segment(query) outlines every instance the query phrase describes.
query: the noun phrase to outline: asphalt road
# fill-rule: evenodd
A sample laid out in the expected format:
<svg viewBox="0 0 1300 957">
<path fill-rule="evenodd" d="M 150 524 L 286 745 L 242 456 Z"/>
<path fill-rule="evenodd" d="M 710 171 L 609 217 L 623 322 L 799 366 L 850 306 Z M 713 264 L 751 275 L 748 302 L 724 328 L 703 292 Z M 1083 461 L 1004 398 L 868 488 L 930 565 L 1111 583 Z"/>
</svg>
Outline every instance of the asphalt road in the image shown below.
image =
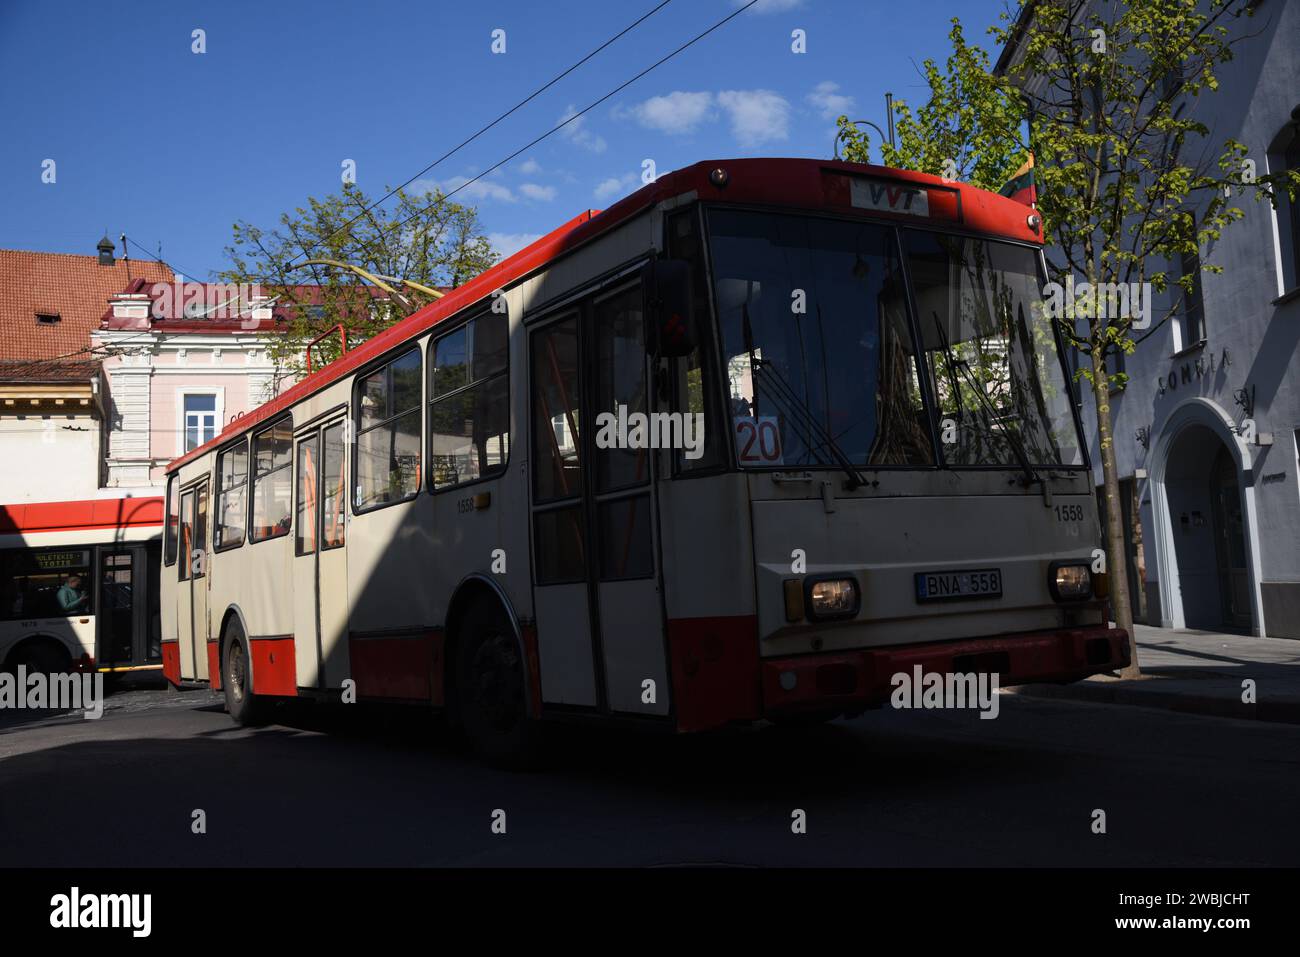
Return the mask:
<svg viewBox="0 0 1300 957">
<path fill-rule="evenodd" d="M 981 721 L 975 712 L 881 711 L 801 732 L 769 728 L 690 738 L 566 729 L 553 734 L 551 762 L 544 771 L 521 775 L 484 767 L 460 752 L 425 713 L 298 705 L 277 713 L 278 723 L 255 731 L 234 727 L 215 694 L 147 688 L 116 693 L 99 721 L 10 711 L 0 716 L 0 866 L 340 865 L 421 866 L 567 865 L 1132 866 L 1297 865 L 1300 861 L 1300 829 L 1295 826 L 1295 795 L 1300 792 L 1300 727 L 1003 694 L 1000 718 Z M 806 834 L 791 833 L 792 812 L 806 812 Z M 1106 812 L 1106 834 L 1092 833 L 1095 809 Z M 206 834 L 192 833 L 194 810 L 205 812 Z M 496 810 L 505 811 L 505 834 L 491 830 Z"/>
</svg>

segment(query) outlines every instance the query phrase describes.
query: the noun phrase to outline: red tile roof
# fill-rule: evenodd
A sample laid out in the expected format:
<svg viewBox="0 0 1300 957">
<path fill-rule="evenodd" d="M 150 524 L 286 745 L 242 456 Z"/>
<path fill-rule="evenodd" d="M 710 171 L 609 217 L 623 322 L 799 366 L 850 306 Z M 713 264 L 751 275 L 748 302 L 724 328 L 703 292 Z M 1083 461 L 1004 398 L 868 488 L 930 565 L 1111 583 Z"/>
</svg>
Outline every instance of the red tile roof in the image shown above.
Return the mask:
<svg viewBox="0 0 1300 957">
<path fill-rule="evenodd" d="M 82 382 L 95 378 L 99 374 L 101 363 L 97 360 L 76 359 L 58 360 L 18 360 L 0 359 L 0 382 L 67 382 L 71 381 Z"/>
<path fill-rule="evenodd" d="M 112 267 L 100 266 L 96 256 L 0 249 L 0 359 L 49 359 L 62 356 L 85 358 L 92 331 L 98 328 L 109 298 L 125 289 L 134 278 L 171 282 L 173 272 L 164 265 L 152 261 L 130 260 L 129 273 L 125 261 L 118 259 Z M 36 313 L 58 313 L 60 321 L 50 325 L 37 324 Z"/>
</svg>

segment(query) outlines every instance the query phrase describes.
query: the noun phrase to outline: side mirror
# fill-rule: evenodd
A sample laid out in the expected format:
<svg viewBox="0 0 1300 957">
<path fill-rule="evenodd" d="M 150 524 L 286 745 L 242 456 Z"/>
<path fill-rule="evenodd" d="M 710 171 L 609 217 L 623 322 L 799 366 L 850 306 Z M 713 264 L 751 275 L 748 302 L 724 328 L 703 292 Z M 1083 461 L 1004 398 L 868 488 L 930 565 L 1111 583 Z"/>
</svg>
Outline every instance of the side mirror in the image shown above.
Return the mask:
<svg viewBox="0 0 1300 957">
<path fill-rule="evenodd" d="M 675 358 L 688 355 L 695 349 L 698 341 L 697 330 L 694 316 L 690 264 L 684 260 L 656 259 L 649 262 L 641 272 L 645 299 L 647 342 L 647 348 L 653 356 Z"/>
</svg>

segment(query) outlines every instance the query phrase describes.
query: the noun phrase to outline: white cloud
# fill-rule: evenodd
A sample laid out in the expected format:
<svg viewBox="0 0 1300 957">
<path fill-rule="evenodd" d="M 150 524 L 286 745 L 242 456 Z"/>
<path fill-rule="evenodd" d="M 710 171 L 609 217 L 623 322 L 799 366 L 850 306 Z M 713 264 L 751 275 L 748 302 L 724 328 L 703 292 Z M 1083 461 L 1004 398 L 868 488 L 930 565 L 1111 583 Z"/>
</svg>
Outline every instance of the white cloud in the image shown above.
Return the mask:
<svg viewBox="0 0 1300 957">
<path fill-rule="evenodd" d="M 409 195 L 418 197 L 442 188 L 440 183 L 435 180 L 429 179 L 416 179 L 405 187 L 404 191 Z"/>
<path fill-rule="evenodd" d="M 523 183 L 518 188 L 521 194 L 530 199 L 541 201 L 551 201 L 556 197 L 557 191 L 554 186 L 549 186 L 532 183 Z"/>
<path fill-rule="evenodd" d="M 766 90 L 728 90 L 717 93 L 717 102 L 729 114 L 732 132 L 743 147 L 753 147 L 768 141 L 788 139 L 790 104 L 777 93 Z"/>
<path fill-rule="evenodd" d="M 805 0 L 759 0 L 749 12 L 760 14 L 782 12 L 802 7 Z M 750 0 L 732 0 L 732 5 L 736 7 L 743 7 Z"/>
<path fill-rule="evenodd" d="M 684 134 L 692 132 L 701 122 L 710 117 L 713 105 L 713 95 L 709 92 L 675 91 L 666 95 L 653 97 L 622 112 L 621 115 L 632 115 L 643 127 L 669 134 Z"/>
<path fill-rule="evenodd" d="M 854 97 L 838 93 L 839 85 L 831 81 L 823 81 L 816 86 L 813 92 L 807 95 L 806 100 L 820 111 L 822 119 L 832 120 L 852 110 L 854 106 Z"/>
<path fill-rule="evenodd" d="M 596 199 L 603 202 L 615 197 L 620 198 L 624 195 L 630 193 L 639 182 L 639 176 L 634 173 L 629 173 L 619 177 L 610 177 L 603 180 L 595 187 L 594 194 Z"/>
<path fill-rule="evenodd" d="M 487 234 L 488 239 L 495 251 L 505 258 L 511 255 L 540 238 L 542 234 L 530 233 L 510 233 L 492 232 Z"/>
<path fill-rule="evenodd" d="M 573 143 L 592 152 L 601 153 L 607 148 L 606 140 L 585 127 L 585 116 L 574 119 L 561 128 L 561 133 Z M 559 117 L 556 123 L 561 123 L 577 115 L 576 107 L 570 104 L 564 114 Z"/>
<path fill-rule="evenodd" d="M 533 176 L 541 172 L 540 164 L 534 159 L 530 157 L 523 162 L 518 168 L 518 171 L 524 175 Z"/>
<path fill-rule="evenodd" d="M 459 189 L 451 201 L 465 202 L 470 201 L 496 200 L 506 202 L 514 202 L 518 199 L 509 188 L 488 178 L 479 179 L 469 183 L 469 177 L 456 176 L 444 181 L 418 179 L 412 182 L 406 191 L 417 196 L 440 188 L 445 195 Z"/>
</svg>

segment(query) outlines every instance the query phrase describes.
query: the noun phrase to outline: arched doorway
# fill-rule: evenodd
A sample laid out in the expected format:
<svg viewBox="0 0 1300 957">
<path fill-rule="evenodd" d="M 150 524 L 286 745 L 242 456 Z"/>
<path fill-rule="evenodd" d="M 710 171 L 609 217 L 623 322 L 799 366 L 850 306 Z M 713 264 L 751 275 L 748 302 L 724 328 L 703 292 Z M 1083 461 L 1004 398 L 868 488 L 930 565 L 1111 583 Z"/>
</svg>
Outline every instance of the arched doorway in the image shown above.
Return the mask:
<svg viewBox="0 0 1300 957">
<path fill-rule="evenodd" d="M 1238 461 L 1216 430 L 1206 425 L 1193 423 L 1178 430 L 1169 443 L 1161 482 L 1167 517 L 1166 522 L 1176 574 L 1184 628 L 1251 633 L 1253 624 L 1253 587 Z"/>
<path fill-rule="evenodd" d="M 1211 475 L 1211 497 L 1216 547 L 1216 556 L 1223 625 L 1226 629 L 1250 632 L 1252 622 L 1250 594 L 1250 576 L 1247 562 L 1241 496 L 1236 466 L 1227 448 L 1220 444 Z"/>
</svg>

